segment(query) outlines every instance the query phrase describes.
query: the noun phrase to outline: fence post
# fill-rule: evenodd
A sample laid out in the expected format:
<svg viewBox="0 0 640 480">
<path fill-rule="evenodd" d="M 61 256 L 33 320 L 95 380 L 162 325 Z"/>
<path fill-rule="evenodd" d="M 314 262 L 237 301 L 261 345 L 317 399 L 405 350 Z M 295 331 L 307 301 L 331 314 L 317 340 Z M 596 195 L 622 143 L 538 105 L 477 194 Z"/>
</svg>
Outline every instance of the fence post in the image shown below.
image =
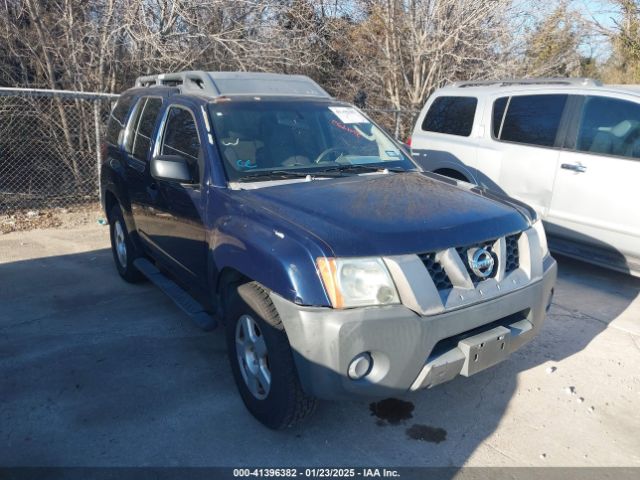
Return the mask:
<svg viewBox="0 0 640 480">
<path fill-rule="evenodd" d="M 100 105 L 101 100 L 97 99 L 93 101 L 94 110 L 94 118 L 95 140 L 96 156 L 97 162 L 96 166 L 97 176 L 97 191 L 100 202 L 102 202 L 100 184 L 101 186 L 101 174 L 102 154 L 102 150 L 100 144 Z"/>
</svg>

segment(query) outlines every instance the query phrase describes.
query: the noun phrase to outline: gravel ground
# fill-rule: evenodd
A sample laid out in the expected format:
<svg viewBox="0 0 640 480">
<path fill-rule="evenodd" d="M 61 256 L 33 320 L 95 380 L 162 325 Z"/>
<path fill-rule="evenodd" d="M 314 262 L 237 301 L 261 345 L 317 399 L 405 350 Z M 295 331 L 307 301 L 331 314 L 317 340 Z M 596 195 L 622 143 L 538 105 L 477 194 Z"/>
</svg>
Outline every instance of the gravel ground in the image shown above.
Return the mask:
<svg viewBox="0 0 640 480">
<path fill-rule="evenodd" d="M 96 202 L 80 206 L 76 206 L 67 208 L 54 208 L 16 211 L 10 214 L 0 214 L 0 235 L 16 232 L 38 229 L 53 228 L 71 228 L 96 222 L 103 217 L 100 204 Z"/>
<path fill-rule="evenodd" d="M 259 425 L 244 409 L 231 378 L 221 331 L 203 333 L 151 284 L 129 285 L 118 278 L 108 246 L 108 229 L 96 223 L 100 213 L 84 213 L 64 228 L 8 233 L 0 237 L 0 466 L 183 466 L 282 466 L 286 465 L 439 466 L 640 466 L 640 280 L 559 257 L 560 272 L 554 303 L 540 336 L 501 364 L 470 378 L 460 378 L 436 388 L 377 405 L 364 401 L 337 403 L 325 402 L 306 424 L 290 431 L 272 432 Z"/>
</svg>

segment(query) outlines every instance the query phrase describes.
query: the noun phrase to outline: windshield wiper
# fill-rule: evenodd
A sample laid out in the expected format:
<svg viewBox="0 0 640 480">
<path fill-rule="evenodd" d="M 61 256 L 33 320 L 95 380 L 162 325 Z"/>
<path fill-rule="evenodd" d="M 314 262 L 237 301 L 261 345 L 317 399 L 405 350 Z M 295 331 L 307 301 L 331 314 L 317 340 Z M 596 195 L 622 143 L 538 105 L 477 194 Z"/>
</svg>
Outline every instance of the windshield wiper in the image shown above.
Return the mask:
<svg viewBox="0 0 640 480">
<path fill-rule="evenodd" d="M 343 175 L 339 172 L 321 171 L 305 172 L 293 170 L 270 170 L 272 171 L 254 172 L 241 177 L 236 181 L 245 182 L 259 179 L 263 180 L 272 179 L 301 178 L 311 177 L 309 178 L 322 177 L 339 177 Z"/>
<path fill-rule="evenodd" d="M 397 168 L 393 168 L 369 165 L 365 164 L 350 164 L 334 167 L 329 167 L 321 172 L 352 172 L 356 173 L 379 172 L 389 172 L 398 173 L 410 171 L 405 169 Z"/>
</svg>

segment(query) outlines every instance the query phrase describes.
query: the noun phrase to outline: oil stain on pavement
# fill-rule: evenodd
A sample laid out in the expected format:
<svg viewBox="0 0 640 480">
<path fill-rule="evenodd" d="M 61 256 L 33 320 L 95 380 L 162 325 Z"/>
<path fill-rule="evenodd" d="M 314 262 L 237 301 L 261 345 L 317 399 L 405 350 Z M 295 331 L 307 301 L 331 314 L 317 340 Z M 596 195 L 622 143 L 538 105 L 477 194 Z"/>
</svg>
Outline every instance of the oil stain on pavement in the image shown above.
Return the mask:
<svg viewBox="0 0 640 480">
<path fill-rule="evenodd" d="M 447 431 L 441 428 L 424 425 L 415 424 L 407 429 L 406 433 L 409 438 L 416 440 L 429 442 L 437 444 L 446 440 Z"/>
<path fill-rule="evenodd" d="M 376 423 L 378 426 L 397 425 L 403 423 L 407 420 L 413 418 L 414 404 L 410 402 L 393 398 L 389 398 L 378 402 L 374 402 L 369 405 L 371 415 L 377 417 Z M 406 430 L 407 437 L 411 439 L 438 444 L 446 440 L 447 431 L 441 428 L 418 424 L 415 424 Z"/>
<path fill-rule="evenodd" d="M 369 408 L 372 416 L 376 416 L 378 419 L 376 423 L 380 426 L 393 425 L 397 425 L 413 417 L 412 413 L 415 407 L 413 403 L 392 398 L 389 398 L 378 402 L 374 402 L 370 404 Z"/>
</svg>

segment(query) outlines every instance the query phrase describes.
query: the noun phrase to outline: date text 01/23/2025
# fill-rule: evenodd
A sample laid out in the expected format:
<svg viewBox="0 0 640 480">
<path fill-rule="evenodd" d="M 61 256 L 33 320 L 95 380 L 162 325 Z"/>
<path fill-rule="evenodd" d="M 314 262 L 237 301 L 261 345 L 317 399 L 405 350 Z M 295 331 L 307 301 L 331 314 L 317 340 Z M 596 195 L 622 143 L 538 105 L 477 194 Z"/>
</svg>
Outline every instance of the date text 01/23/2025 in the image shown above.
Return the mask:
<svg viewBox="0 0 640 480">
<path fill-rule="evenodd" d="M 401 477 L 397 470 L 381 468 L 307 468 L 303 469 L 297 468 L 258 468 L 252 469 L 242 468 L 233 470 L 233 476 L 237 478 L 262 477 L 289 478 L 354 478 L 358 477 L 373 478 L 379 477 L 394 478 Z"/>
</svg>

